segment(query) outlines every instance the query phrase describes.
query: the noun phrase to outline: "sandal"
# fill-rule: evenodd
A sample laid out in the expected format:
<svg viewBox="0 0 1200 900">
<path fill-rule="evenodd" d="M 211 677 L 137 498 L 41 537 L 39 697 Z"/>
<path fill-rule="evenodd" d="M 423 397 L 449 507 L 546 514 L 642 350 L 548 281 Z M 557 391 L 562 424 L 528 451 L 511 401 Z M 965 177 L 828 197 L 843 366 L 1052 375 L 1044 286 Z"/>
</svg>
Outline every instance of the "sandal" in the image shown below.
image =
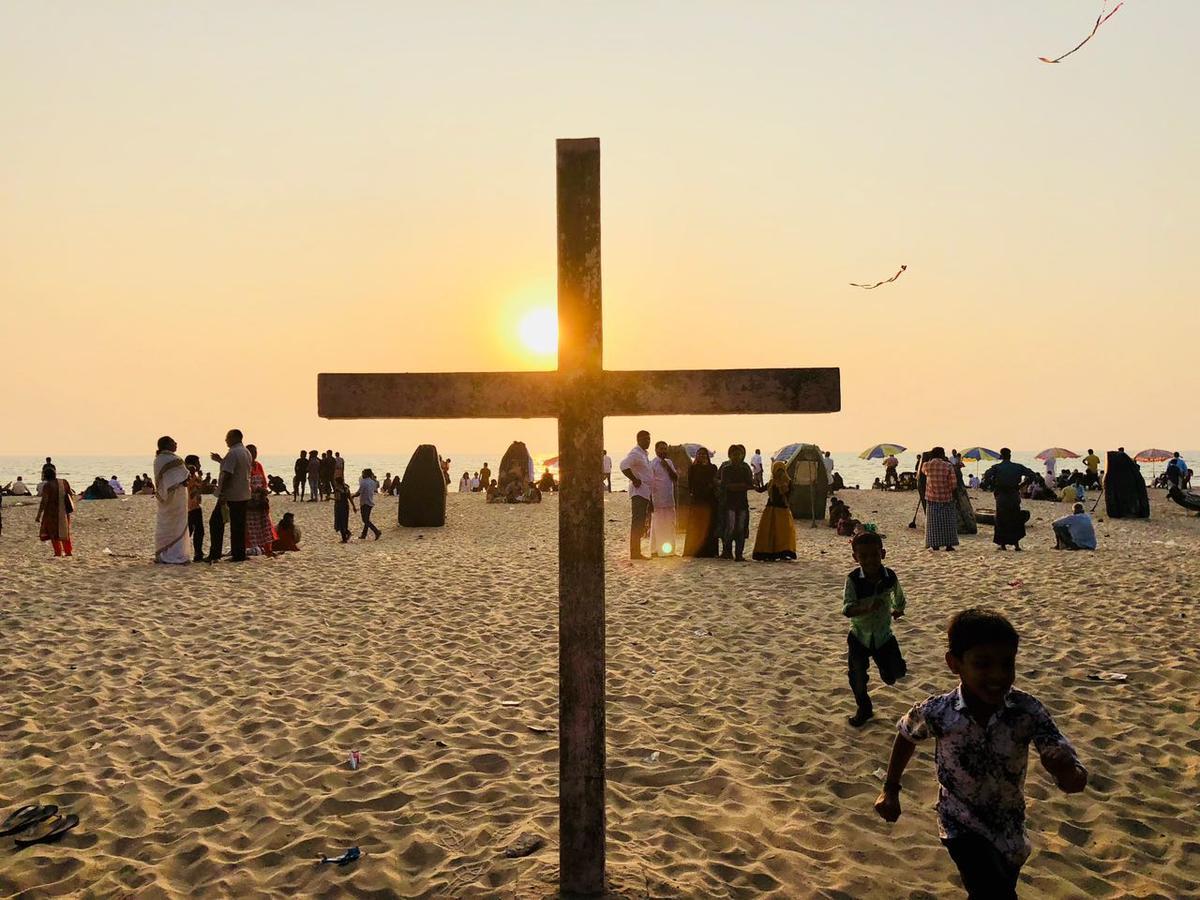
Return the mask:
<svg viewBox="0 0 1200 900">
<path fill-rule="evenodd" d="M 15 839 L 16 850 L 39 844 L 46 844 L 56 842 L 66 833 L 77 826 L 80 821 L 78 816 L 74 814 L 63 816 L 55 815 L 46 822 L 46 826 L 39 830 L 31 837 Z"/>
<path fill-rule="evenodd" d="M 0 837 L 12 835 L 45 821 L 58 813 L 58 807 L 54 805 L 47 805 L 33 804 L 19 808 L 7 817 L 0 826 Z"/>
</svg>

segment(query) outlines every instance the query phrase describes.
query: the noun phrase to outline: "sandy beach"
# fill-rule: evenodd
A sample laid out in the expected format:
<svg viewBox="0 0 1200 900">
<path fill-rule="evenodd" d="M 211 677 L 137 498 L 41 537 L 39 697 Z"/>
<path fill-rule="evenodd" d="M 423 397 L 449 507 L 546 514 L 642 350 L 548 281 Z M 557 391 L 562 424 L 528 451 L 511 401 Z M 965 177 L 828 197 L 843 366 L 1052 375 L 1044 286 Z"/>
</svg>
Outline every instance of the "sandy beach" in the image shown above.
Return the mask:
<svg viewBox="0 0 1200 900">
<path fill-rule="evenodd" d="M 33 506 L 6 498 L 0 552 L 0 682 L 0 800 L 5 811 L 34 800 L 71 808 L 82 824 L 59 845 L 0 852 L 0 895 L 104 897 L 370 896 L 535 898 L 552 893 L 557 871 L 556 626 L 557 497 L 536 506 L 485 505 L 481 496 L 451 494 L 445 529 L 399 529 L 391 497 L 376 509 L 384 540 L 336 544 L 330 505 L 273 500 L 273 517 L 294 510 L 305 533 L 301 553 L 235 565 L 152 566 L 153 498 L 81 503 L 75 523 L 75 559 L 56 561 L 36 538 Z M 992 604 L 1010 616 L 1022 636 L 1017 685 L 1044 701 L 1092 774 L 1086 793 L 1065 797 L 1031 759 L 1028 822 L 1034 852 L 1020 879 L 1024 896 L 1182 898 L 1200 893 L 1200 658 L 1195 601 L 1200 594 L 1200 522 L 1155 494 L 1150 521 L 1101 521 L 1096 554 L 1054 553 L 1047 522 L 1068 510 L 1061 504 L 1033 503 L 1028 553 L 996 553 L 987 526 L 952 555 L 922 551 L 922 531 L 907 529 L 913 495 L 845 492 L 855 516 L 878 523 L 910 601 L 897 630 L 911 676 L 892 689 L 871 678 L 877 718 L 860 731 L 849 728 L 841 590 L 850 561 L 846 538 L 797 522 L 799 560 L 773 564 L 683 560 L 633 564 L 624 557 L 629 507 L 625 493 L 607 497 L 609 864 L 613 890 L 624 897 L 936 898 L 953 893 L 958 874 L 937 839 L 932 745 L 922 746 L 908 773 L 902 820 L 890 827 L 871 811 L 898 717 L 914 702 L 956 683 L 942 661 L 947 616 L 968 605 Z M 547 845 L 526 859 L 506 859 L 502 850 L 524 831 L 544 835 Z M 355 844 L 366 856 L 345 869 L 314 864 Z M 1090 681 L 1089 673 L 1127 672 L 1127 684 Z"/>
</svg>

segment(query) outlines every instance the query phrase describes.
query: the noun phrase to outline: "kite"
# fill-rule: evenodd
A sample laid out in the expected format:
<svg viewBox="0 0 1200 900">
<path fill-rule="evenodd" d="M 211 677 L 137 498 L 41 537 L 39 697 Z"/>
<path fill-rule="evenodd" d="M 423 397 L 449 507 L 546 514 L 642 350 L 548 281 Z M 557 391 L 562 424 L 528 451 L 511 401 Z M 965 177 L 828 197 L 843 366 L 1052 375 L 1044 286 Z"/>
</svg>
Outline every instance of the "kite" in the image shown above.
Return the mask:
<svg viewBox="0 0 1200 900">
<path fill-rule="evenodd" d="M 1108 0 L 1103 0 L 1102 8 L 1093 28 L 1089 34 L 1077 45 L 1069 51 L 1054 59 L 1043 57 L 1037 57 L 1040 61 L 1050 64 L 1058 63 L 1078 50 L 1091 40 L 1101 26 L 1111 18 L 1122 7 L 1124 0 L 1118 3 L 1111 11 L 1107 11 Z"/>
<path fill-rule="evenodd" d="M 891 278 L 871 284 L 850 283 L 851 286 L 857 287 L 870 290 L 878 287 L 882 285 L 896 281 L 908 266 L 906 264 L 901 266 L 899 270 Z"/>
</svg>

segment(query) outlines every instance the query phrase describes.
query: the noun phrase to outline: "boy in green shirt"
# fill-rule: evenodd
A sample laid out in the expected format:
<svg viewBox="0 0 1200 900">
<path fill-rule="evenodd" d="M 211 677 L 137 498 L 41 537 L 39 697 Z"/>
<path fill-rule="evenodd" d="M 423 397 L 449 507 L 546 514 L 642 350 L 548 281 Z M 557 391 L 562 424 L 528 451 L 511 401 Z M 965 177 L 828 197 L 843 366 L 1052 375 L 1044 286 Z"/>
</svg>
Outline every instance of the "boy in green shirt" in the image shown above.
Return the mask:
<svg viewBox="0 0 1200 900">
<path fill-rule="evenodd" d="M 907 674 L 907 666 L 891 628 L 891 621 L 904 615 L 906 599 L 895 572 L 883 566 L 884 550 L 881 537 L 875 532 L 867 531 L 856 534 L 851 541 L 853 557 L 860 567 L 848 575 L 844 591 L 842 613 L 851 619 L 851 627 L 847 637 L 849 682 L 857 704 L 856 713 L 847 720 L 852 727 L 860 727 L 873 717 L 873 705 L 867 689 L 870 661 L 874 659 L 882 681 L 890 685 Z"/>
</svg>

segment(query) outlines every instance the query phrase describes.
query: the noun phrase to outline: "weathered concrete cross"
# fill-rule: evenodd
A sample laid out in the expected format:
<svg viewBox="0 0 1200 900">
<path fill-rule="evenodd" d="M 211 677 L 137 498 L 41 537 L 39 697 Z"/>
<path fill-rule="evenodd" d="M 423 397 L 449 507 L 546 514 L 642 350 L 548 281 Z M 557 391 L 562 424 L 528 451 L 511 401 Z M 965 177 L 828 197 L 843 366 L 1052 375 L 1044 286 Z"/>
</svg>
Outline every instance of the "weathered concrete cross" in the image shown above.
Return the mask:
<svg viewBox="0 0 1200 900">
<path fill-rule="evenodd" d="M 318 379 L 319 414 L 326 418 L 557 418 L 561 480 L 559 515 L 559 601 L 560 891 L 565 896 L 597 896 L 605 889 L 605 609 L 601 464 L 603 418 L 607 415 L 732 414 L 796 412 L 836 412 L 840 407 L 840 374 L 837 368 L 650 371 L 605 371 L 602 364 L 600 165 L 599 139 L 563 139 L 557 142 L 557 177 L 559 362 L 558 371 L 505 373 L 321 374 Z"/>
</svg>

